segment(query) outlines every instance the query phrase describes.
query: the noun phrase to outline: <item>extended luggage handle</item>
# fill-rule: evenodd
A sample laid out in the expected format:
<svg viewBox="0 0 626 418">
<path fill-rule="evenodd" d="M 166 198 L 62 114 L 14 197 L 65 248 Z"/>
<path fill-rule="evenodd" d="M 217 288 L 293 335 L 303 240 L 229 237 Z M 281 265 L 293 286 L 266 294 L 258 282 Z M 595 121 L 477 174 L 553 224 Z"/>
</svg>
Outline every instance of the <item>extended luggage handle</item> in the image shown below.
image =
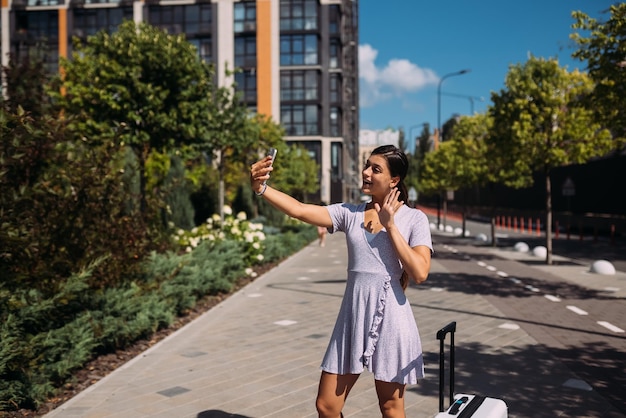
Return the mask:
<svg viewBox="0 0 626 418">
<path fill-rule="evenodd" d="M 436 333 L 436 337 L 440 342 L 439 365 L 439 412 L 444 412 L 444 398 L 443 394 L 444 390 L 444 342 L 447 334 L 449 333 L 451 337 L 450 344 L 450 358 L 449 387 L 449 404 L 451 405 L 454 400 L 454 376 L 455 358 L 454 335 L 456 328 L 456 321 L 453 321 L 442 328 Z"/>
</svg>

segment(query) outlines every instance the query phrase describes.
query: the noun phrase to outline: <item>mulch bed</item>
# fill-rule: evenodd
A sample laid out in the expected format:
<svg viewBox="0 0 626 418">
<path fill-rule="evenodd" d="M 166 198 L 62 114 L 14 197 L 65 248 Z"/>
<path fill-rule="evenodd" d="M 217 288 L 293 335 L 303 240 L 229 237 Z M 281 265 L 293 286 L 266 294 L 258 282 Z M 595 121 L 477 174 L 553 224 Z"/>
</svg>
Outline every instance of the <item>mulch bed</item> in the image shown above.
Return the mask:
<svg viewBox="0 0 626 418">
<path fill-rule="evenodd" d="M 41 417 L 69 400 L 90 386 L 94 384 L 127 362 L 206 312 L 254 280 L 251 276 L 238 280 L 231 292 L 226 294 L 211 295 L 199 300 L 195 307 L 191 309 L 182 316 L 178 317 L 170 327 L 157 331 L 150 339 L 140 340 L 130 346 L 112 353 L 101 355 L 91 361 L 82 369 L 76 371 L 73 376 L 54 396 L 49 399 L 36 410 L 22 409 L 10 412 L 0 412 L 0 418 L 6 418 Z M 253 268 L 258 277 L 274 267 L 279 263 L 270 263 Z"/>
</svg>

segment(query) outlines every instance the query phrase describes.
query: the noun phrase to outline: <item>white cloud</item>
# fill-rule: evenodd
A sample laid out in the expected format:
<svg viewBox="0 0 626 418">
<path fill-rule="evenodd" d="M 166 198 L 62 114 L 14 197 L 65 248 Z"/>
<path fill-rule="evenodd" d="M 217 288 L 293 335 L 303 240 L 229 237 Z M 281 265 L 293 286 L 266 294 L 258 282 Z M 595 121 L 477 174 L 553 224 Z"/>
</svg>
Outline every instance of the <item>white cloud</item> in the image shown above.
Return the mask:
<svg viewBox="0 0 626 418">
<path fill-rule="evenodd" d="M 366 44 L 359 46 L 359 76 L 361 80 L 360 89 L 360 106 L 368 107 L 393 97 L 399 97 L 408 92 L 414 92 L 428 85 L 437 83 L 439 79 L 433 70 L 421 68 L 407 59 L 392 59 L 382 68 L 377 67 L 375 62 L 379 51 Z"/>
</svg>

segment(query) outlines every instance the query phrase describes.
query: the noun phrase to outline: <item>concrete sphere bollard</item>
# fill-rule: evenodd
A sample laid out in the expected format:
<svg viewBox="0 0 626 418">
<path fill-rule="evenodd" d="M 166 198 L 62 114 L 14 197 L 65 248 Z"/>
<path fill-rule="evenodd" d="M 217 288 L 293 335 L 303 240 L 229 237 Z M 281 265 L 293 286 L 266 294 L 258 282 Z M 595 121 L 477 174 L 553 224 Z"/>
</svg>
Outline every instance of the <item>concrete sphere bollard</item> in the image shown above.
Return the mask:
<svg viewBox="0 0 626 418">
<path fill-rule="evenodd" d="M 470 231 L 466 229 L 465 232 L 464 236 L 466 237 L 470 237 L 471 235 Z"/>
<path fill-rule="evenodd" d="M 544 258 L 547 256 L 547 248 L 543 246 L 538 246 L 534 248 L 533 247 L 532 254 L 537 257 Z"/>
<path fill-rule="evenodd" d="M 523 242 L 517 242 L 514 246 L 514 250 L 517 252 L 525 253 L 529 252 L 529 247 L 527 243 Z"/>
<path fill-rule="evenodd" d="M 486 242 L 488 241 L 488 237 L 483 233 L 480 233 L 475 237 L 477 241 Z"/>
<path fill-rule="evenodd" d="M 452 226 L 450 225 L 446 225 L 445 228 L 445 232 L 452 233 L 454 230 Z"/>
<path fill-rule="evenodd" d="M 435 230 L 437 229 L 437 225 L 433 222 L 432 222 L 429 224 L 430 230 Z"/>
<path fill-rule="evenodd" d="M 589 272 L 604 275 L 615 275 L 616 271 L 612 263 L 606 260 L 597 260 L 592 263 Z"/>
<path fill-rule="evenodd" d="M 463 232 L 462 228 L 458 227 L 454 229 L 454 235 L 457 236 L 462 236 Z"/>
</svg>

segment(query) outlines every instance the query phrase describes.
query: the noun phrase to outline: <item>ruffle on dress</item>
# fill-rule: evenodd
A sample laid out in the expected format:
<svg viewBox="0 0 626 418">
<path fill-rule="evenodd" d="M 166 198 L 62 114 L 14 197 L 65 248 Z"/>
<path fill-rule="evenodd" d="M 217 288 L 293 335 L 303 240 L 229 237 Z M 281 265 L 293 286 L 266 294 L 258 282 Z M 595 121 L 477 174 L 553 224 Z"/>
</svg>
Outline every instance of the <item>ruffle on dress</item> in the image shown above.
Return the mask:
<svg viewBox="0 0 626 418">
<path fill-rule="evenodd" d="M 387 294 L 391 286 L 391 276 L 386 275 L 381 294 L 377 303 L 375 314 L 367 338 L 366 349 L 363 355 L 363 364 L 370 369 L 371 358 L 375 352 L 377 343 L 378 344 L 380 327 L 384 316 Z"/>
</svg>

